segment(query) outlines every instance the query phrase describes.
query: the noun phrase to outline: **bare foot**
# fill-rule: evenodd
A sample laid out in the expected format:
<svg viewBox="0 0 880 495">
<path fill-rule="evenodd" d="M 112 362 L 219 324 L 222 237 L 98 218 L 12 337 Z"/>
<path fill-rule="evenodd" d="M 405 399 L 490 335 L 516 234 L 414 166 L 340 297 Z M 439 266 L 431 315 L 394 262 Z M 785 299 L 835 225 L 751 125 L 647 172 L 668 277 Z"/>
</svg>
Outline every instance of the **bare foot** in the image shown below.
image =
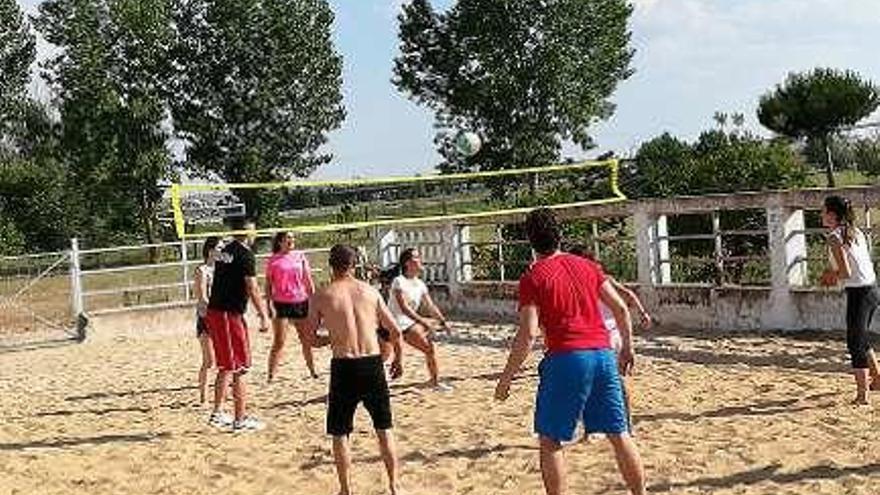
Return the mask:
<svg viewBox="0 0 880 495">
<path fill-rule="evenodd" d="M 870 405 L 869 401 L 867 397 L 856 397 L 851 403 L 852 405 L 861 406 L 868 406 Z"/>
</svg>

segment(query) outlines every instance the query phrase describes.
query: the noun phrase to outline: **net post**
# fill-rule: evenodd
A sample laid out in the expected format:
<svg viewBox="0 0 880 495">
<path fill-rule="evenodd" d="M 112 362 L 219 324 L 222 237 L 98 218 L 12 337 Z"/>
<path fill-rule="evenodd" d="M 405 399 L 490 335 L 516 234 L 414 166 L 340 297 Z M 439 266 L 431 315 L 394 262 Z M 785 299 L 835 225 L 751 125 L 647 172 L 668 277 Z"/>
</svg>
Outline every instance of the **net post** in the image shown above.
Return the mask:
<svg viewBox="0 0 880 495">
<path fill-rule="evenodd" d="M 71 238 L 70 243 L 69 259 L 70 271 L 71 301 L 71 310 L 74 318 L 78 321 L 84 315 L 84 309 L 82 287 L 82 275 L 80 261 L 80 254 L 78 238 Z"/>
<path fill-rule="evenodd" d="M 175 183 L 171 185 L 171 204 L 173 213 L 175 229 L 178 236 L 181 240 L 185 239 L 185 220 L 182 209 L 181 200 L 180 184 Z"/>
</svg>

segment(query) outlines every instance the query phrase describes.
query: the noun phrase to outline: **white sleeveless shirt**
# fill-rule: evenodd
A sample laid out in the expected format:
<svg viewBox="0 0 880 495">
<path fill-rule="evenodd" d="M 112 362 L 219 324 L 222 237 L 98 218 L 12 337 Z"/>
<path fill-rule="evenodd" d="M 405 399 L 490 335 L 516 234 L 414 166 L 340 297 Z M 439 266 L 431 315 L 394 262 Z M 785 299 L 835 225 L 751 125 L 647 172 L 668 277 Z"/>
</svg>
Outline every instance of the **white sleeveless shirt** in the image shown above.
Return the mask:
<svg viewBox="0 0 880 495">
<path fill-rule="evenodd" d="M 599 306 L 603 321 L 609 333 L 610 343 L 612 348 L 615 352 L 619 353 L 622 348 L 622 337 L 616 323 L 616 319 L 611 311 L 603 302 L 599 301 Z"/>
<path fill-rule="evenodd" d="M 853 240 L 849 246 L 845 245 L 843 238 L 843 227 L 839 227 L 832 231 L 830 235 L 834 237 L 840 242 L 845 256 L 850 267 L 850 277 L 846 279 L 842 280 L 844 287 L 862 287 L 875 285 L 876 281 L 876 276 L 872 260 L 871 260 L 866 237 L 860 229 L 854 227 L 850 227 L 853 232 Z M 833 256 L 829 249 L 829 258 L 834 269 L 838 268 Z"/>
</svg>

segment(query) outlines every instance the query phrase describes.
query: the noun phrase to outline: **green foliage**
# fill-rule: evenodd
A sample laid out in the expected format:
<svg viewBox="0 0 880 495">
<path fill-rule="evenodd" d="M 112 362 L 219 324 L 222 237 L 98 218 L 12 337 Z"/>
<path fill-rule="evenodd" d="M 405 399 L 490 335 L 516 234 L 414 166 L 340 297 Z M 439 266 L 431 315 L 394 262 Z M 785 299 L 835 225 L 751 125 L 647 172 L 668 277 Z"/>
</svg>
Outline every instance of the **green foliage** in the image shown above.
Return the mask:
<svg viewBox="0 0 880 495">
<path fill-rule="evenodd" d="M 643 144 L 637 153 L 634 165 L 628 170 L 629 180 L 624 181 L 627 185 L 626 193 L 633 197 L 662 197 L 743 191 L 771 190 L 802 186 L 806 183 L 807 171 L 795 153 L 785 143 L 777 141 L 768 142 L 746 133 L 713 130 L 702 133 L 695 143 L 687 143 L 668 134 L 664 134 Z"/>
<path fill-rule="evenodd" d="M 819 68 L 808 72 L 790 74 L 782 85 L 761 97 L 758 113 L 758 118 L 762 125 L 784 136 L 797 139 L 804 138 L 827 150 L 824 161 L 829 187 L 834 185 L 834 165 L 829 148 L 829 137 L 843 126 L 852 125 L 874 112 L 880 105 L 880 89 L 872 82 L 862 79 L 856 72 Z"/>
<path fill-rule="evenodd" d="M 831 154 L 836 170 L 848 170 L 861 172 L 874 177 L 880 175 L 880 134 L 865 136 L 834 136 L 829 142 Z M 824 163 L 826 150 L 809 143 L 804 150 L 804 155 L 812 162 Z M 838 175 L 835 180 L 840 183 L 842 178 Z"/>
<path fill-rule="evenodd" d="M 614 108 L 609 99 L 619 82 L 631 75 L 628 21 L 633 9 L 626 0 L 568 0 L 546 1 L 522 0 L 460 0 L 446 13 L 436 13 L 428 0 L 415 0 L 404 7 L 399 19 L 400 55 L 395 59 L 394 84 L 412 99 L 434 110 L 438 132 L 434 140 L 445 160 L 440 166 L 442 171 L 489 170 L 551 164 L 558 161 L 562 142 L 569 139 L 586 149 L 593 145 L 587 130 L 595 121 L 610 116 Z M 483 137 L 483 148 L 477 155 L 467 159 L 456 156 L 452 142 L 458 129 L 470 129 Z"/>
<path fill-rule="evenodd" d="M 867 174 L 875 177 L 880 176 L 880 135 L 874 135 L 876 136 L 857 139 L 851 142 L 851 147 L 853 158 L 853 163 L 856 164 L 859 170 L 863 170 Z"/>
<path fill-rule="evenodd" d="M 171 5 L 169 0 L 49 0 L 41 4 L 37 26 L 48 41 L 62 48 L 62 52 L 44 65 L 45 73 L 57 95 L 61 121 L 60 141 L 61 155 L 71 182 L 88 202 L 88 214 L 85 234 L 97 245 L 127 239 L 136 235 L 150 242 L 157 241 L 156 210 L 163 193 L 159 182 L 172 178 L 170 157 L 165 145 L 169 135 L 162 125 L 167 113 L 163 83 L 172 75 L 170 54 L 174 39 L 171 27 Z"/>
<path fill-rule="evenodd" d="M 73 233 L 71 229 L 76 220 L 76 216 L 72 209 L 72 204 L 67 188 L 64 171 L 57 163 L 49 161 L 39 162 L 23 159 L 12 159 L 0 164 L 0 215 L 15 226 L 18 234 L 29 250 L 58 250 L 66 248 Z"/>
<path fill-rule="evenodd" d="M 12 256 L 24 253 L 26 245 L 24 238 L 13 220 L 7 217 L 0 210 L 0 256 Z"/>
<path fill-rule="evenodd" d="M 35 38 L 25 20 L 16 0 L 0 0 L 0 137 L 4 134 L 6 124 L 13 120 L 25 98 L 26 88 L 30 78 L 30 67 L 35 58 Z"/>
<path fill-rule="evenodd" d="M 180 41 L 176 55 L 178 67 L 171 106 L 178 135 L 187 142 L 188 164 L 205 177 L 217 177 L 228 182 L 267 182 L 306 176 L 332 158 L 321 150 L 328 132 L 338 127 L 344 118 L 341 89 L 342 60 L 334 49 L 331 32 L 334 17 L 326 0 L 242 0 L 219 2 L 203 0 L 178 0 L 175 20 Z M 249 214 L 270 223 L 281 200 L 280 194 L 258 194 L 249 190 L 241 195 Z"/>
</svg>

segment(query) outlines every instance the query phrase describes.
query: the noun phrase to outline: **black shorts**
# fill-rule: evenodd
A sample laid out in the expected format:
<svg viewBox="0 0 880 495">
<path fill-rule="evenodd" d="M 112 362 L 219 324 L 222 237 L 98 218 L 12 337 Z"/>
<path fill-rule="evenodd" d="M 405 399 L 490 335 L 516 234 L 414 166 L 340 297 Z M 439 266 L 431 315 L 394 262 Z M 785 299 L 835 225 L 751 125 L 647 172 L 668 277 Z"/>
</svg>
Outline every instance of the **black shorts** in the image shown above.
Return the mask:
<svg viewBox="0 0 880 495">
<path fill-rule="evenodd" d="M 200 338 L 204 335 L 208 335 L 208 328 L 204 318 L 205 317 L 197 316 L 196 331 L 197 329 L 197 337 Z"/>
<path fill-rule="evenodd" d="M 390 342 L 391 340 L 390 330 L 381 327 L 377 328 L 377 333 L 380 340 L 384 342 Z"/>
<path fill-rule="evenodd" d="M 288 303 L 273 301 L 273 305 L 276 313 L 276 318 L 299 319 L 305 319 L 308 315 L 309 305 L 308 301 L 306 301 L 295 303 Z"/>
<path fill-rule="evenodd" d="M 872 349 L 869 331 L 870 324 L 876 310 L 880 304 L 880 293 L 876 287 L 872 286 L 864 287 L 850 287 L 845 289 L 847 300 L 846 314 L 847 332 L 847 344 L 851 359 L 852 368 L 857 369 L 869 368 L 869 353 Z"/>
<path fill-rule="evenodd" d="M 353 419 L 358 404 L 362 402 L 370 415 L 375 430 L 387 430 L 392 428 L 392 418 L 389 390 L 381 357 L 377 355 L 358 358 L 333 358 L 331 362 L 331 373 L 327 417 L 327 433 L 333 436 L 348 436 L 353 430 Z"/>
</svg>

